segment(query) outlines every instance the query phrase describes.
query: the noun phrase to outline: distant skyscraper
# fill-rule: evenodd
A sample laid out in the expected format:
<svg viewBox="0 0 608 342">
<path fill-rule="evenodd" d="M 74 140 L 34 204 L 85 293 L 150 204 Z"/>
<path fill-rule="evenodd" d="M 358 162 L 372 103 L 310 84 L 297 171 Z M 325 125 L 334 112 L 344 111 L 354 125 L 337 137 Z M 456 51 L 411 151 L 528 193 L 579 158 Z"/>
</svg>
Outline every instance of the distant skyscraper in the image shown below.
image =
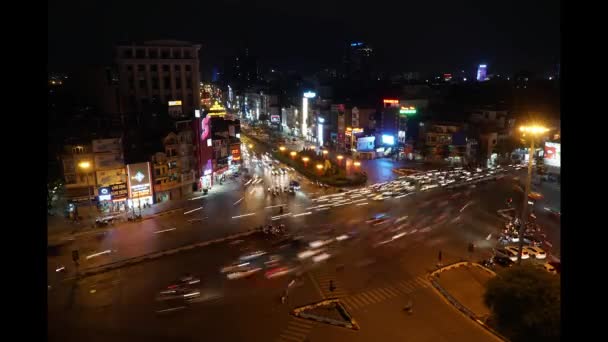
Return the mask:
<svg viewBox="0 0 608 342">
<path fill-rule="evenodd" d="M 485 64 L 481 64 L 478 66 L 477 73 L 477 78 L 476 76 L 477 81 L 485 81 L 487 77 L 487 65 Z"/>
<path fill-rule="evenodd" d="M 365 80 L 370 78 L 373 50 L 370 46 L 362 42 L 353 42 L 347 47 L 347 51 L 344 57 L 344 77 L 348 79 L 359 80 Z"/>
</svg>

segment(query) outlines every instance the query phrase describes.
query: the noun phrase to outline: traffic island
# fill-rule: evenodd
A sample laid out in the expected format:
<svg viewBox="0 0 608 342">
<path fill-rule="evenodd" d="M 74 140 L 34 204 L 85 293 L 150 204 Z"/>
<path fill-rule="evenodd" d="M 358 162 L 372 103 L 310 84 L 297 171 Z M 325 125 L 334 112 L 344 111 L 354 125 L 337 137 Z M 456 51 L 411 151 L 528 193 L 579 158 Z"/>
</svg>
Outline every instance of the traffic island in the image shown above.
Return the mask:
<svg viewBox="0 0 608 342">
<path fill-rule="evenodd" d="M 429 275 L 429 279 L 434 289 L 452 305 L 468 317 L 484 327 L 484 328 L 503 340 L 508 340 L 489 326 L 486 321 L 490 317 L 491 311 L 485 304 L 483 298 L 486 283 L 497 274 L 479 264 L 470 262 L 458 262 L 453 264 L 440 268 Z"/>
<path fill-rule="evenodd" d="M 296 317 L 346 328 L 354 330 L 359 330 L 359 326 L 346 309 L 339 299 L 328 299 L 319 302 L 299 307 L 294 309 L 291 314 Z"/>
</svg>

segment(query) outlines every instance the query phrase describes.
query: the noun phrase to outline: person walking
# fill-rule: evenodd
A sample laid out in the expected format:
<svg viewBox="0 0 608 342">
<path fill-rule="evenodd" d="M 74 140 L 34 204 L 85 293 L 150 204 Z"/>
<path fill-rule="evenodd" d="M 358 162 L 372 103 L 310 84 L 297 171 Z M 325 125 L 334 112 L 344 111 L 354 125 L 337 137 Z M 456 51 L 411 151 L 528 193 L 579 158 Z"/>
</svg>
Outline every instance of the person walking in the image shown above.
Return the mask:
<svg viewBox="0 0 608 342">
<path fill-rule="evenodd" d="M 411 299 L 409 299 L 407 303 L 405 308 L 404 309 L 408 314 L 412 314 L 413 312 L 413 304 Z"/>
</svg>

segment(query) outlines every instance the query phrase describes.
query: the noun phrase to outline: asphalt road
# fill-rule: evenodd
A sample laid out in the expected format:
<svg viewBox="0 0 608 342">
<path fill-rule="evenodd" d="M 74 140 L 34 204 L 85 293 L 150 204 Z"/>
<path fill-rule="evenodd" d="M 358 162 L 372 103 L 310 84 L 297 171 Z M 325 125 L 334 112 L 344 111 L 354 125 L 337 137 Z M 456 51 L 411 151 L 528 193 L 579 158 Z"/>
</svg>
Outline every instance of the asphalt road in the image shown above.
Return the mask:
<svg viewBox="0 0 608 342">
<path fill-rule="evenodd" d="M 425 284 L 424 275 L 436 266 L 439 250 L 444 264 L 468 258 L 481 259 L 488 256 L 495 242 L 485 238 L 490 234 L 498 234 L 502 220 L 495 212 L 504 206 L 504 192 L 512 187 L 512 180 L 506 179 L 471 189 L 452 191 L 433 191 L 397 199 L 361 202 L 366 205 L 346 205 L 323 210 L 301 208 L 294 202 L 288 210 L 308 210 L 312 214 L 296 217 L 288 216 L 274 222 L 285 223 L 291 231 L 310 240 L 325 239 L 347 233 L 352 235 L 343 245 L 327 249 L 334 257 L 320 267 L 310 271 L 290 294 L 287 305 L 280 305 L 279 298 L 290 278 L 265 279 L 261 274 L 249 279 L 228 281 L 218 272 L 219 268 L 233 262 L 243 247 L 269 249 L 269 243 L 252 237 L 240 245 L 219 244 L 87 278 L 77 283 L 72 280 L 62 282 L 58 273 L 49 294 L 49 333 L 53 340 L 159 340 L 192 340 L 196 339 L 269 341 L 276 340 L 302 340 L 306 336 L 315 341 L 343 340 L 348 341 L 378 339 L 389 341 L 410 338 L 418 339 L 484 341 L 493 339 L 487 333 L 447 304 Z M 288 315 L 288 309 L 328 297 L 341 297 L 362 328 L 359 333 L 336 327 L 302 322 Z M 202 277 L 201 297 L 210 299 L 184 306 L 180 303 L 155 301 L 157 292 L 186 271 Z M 415 315 L 404 316 L 400 309 L 409 298 L 415 302 Z M 375 226 L 365 222 L 377 213 L 385 213 L 390 219 Z M 160 222 L 173 222 L 184 214 L 151 221 L 149 229 L 159 228 Z M 158 239 L 171 236 L 177 230 L 151 235 Z M 471 256 L 466 249 L 470 241 L 479 246 Z M 217 217 L 231 215 L 225 204 L 220 210 L 228 213 Z M 332 292 L 329 287 L 330 280 L 336 288 Z M 263 208 L 265 201 L 254 208 Z"/>
</svg>

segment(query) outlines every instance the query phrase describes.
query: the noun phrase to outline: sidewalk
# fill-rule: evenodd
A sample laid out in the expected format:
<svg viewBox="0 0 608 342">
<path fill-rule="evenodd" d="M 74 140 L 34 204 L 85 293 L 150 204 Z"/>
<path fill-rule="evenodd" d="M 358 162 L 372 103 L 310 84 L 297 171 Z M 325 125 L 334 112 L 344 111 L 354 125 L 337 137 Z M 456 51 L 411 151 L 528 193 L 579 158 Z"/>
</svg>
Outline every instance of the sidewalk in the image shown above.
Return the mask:
<svg viewBox="0 0 608 342">
<path fill-rule="evenodd" d="M 96 207 L 82 206 L 78 208 L 82 221 L 76 222 L 71 221 L 62 215 L 47 216 L 47 237 L 49 241 L 58 241 L 81 232 L 96 230 L 103 231 L 108 229 L 117 228 L 124 224 L 130 224 L 126 219 L 128 215 L 132 215 L 133 211 L 118 213 L 101 214 L 97 211 Z M 150 207 L 141 209 L 141 215 L 143 220 L 152 218 L 174 210 L 178 210 L 187 206 L 192 198 L 203 196 L 203 198 L 213 198 L 228 191 L 233 191 L 236 186 L 240 185 L 240 179 L 228 180 L 222 185 L 217 184 L 205 195 L 201 192 L 194 192 L 181 199 L 171 200 L 165 202 L 154 204 Z M 120 217 L 125 221 L 114 225 L 101 228 L 93 227 L 97 217 L 110 215 Z M 140 210 L 136 208 L 135 213 L 139 216 Z"/>
</svg>

